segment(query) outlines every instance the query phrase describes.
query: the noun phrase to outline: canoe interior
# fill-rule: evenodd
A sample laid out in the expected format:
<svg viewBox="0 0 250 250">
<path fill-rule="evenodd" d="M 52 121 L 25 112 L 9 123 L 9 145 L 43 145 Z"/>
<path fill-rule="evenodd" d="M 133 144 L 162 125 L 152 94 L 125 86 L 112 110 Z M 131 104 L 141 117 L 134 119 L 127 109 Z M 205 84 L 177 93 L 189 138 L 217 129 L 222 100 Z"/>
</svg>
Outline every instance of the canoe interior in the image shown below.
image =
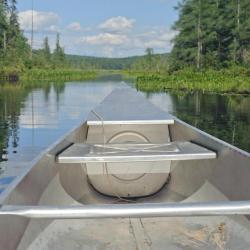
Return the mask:
<svg viewBox="0 0 250 250">
<path fill-rule="evenodd" d="M 139 190 L 135 198 L 130 201 L 121 198 L 117 193 L 124 192 L 118 187 L 115 192 L 112 185 L 103 185 L 104 175 L 93 175 L 87 176 L 87 166 L 82 164 L 61 164 L 54 161 L 57 155 L 73 143 L 95 142 L 100 143 L 101 133 L 95 125 L 91 130 L 86 122 L 68 134 L 65 138 L 50 149 L 39 159 L 32 166 L 27 172 L 12 188 L 1 195 L 0 200 L 1 204 L 22 205 L 51 205 L 102 204 L 131 202 L 140 203 L 234 200 L 250 200 L 250 159 L 249 154 L 204 133 L 175 118 L 174 124 L 150 125 L 127 124 L 126 131 L 132 137 L 141 133 L 147 133 L 151 136 L 150 143 L 162 143 L 178 141 L 184 141 L 193 142 L 217 153 L 216 159 L 165 162 L 166 173 L 155 173 L 144 176 L 143 183 L 148 182 L 150 195 L 139 197 L 146 190 Z M 179 218 L 120 219 L 86 220 L 30 220 L 13 216 L 0 217 L 0 249 L 156 249 L 181 249 L 185 248 L 194 249 L 248 249 L 250 244 L 250 222 L 246 216 L 230 216 Z M 107 139 L 109 132 L 122 129 L 120 125 L 105 125 Z M 138 182 L 134 182 L 129 179 L 127 187 L 127 193 L 139 186 Z M 132 177 L 122 174 L 123 184 L 125 179 Z M 118 142 L 121 137 L 117 137 L 114 143 Z M 134 173 L 135 177 L 141 173 Z M 102 193 L 112 194 L 106 196 Z"/>
</svg>

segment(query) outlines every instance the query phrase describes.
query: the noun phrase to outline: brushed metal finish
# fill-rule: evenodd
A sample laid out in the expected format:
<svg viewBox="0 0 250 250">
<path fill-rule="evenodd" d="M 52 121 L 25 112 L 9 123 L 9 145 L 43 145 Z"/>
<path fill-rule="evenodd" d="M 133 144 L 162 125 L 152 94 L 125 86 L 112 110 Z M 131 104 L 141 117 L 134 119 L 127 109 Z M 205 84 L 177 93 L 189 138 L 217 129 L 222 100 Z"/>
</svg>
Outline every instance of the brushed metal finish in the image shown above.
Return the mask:
<svg viewBox="0 0 250 250">
<path fill-rule="evenodd" d="M 134 162 L 161 161 L 178 160 L 176 161 L 184 160 L 207 159 L 212 159 L 216 158 L 216 153 L 209 150 L 203 147 L 194 144 L 189 142 L 172 142 L 174 143 L 162 144 L 131 144 L 127 143 L 121 144 L 108 144 L 104 145 L 98 144 L 93 145 L 87 144 L 75 144 L 68 148 L 57 157 L 58 163 L 76 163 L 99 162 Z"/>
<path fill-rule="evenodd" d="M 129 125 L 134 124 L 140 125 L 141 124 L 174 124 L 174 118 L 169 114 L 159 109 L 154 105 L 146 100 L 142 94 L 128 87 L 126 88 L 118 88 L 113 91 L 104 101 L 91 112 L 87 120 L 89 125 L 116 124 L 125 124 Z"/>
<path fill-rule="evenodd" d="M 88 180 L 95 189 L 102 194 L 124 197 L 139 197 L 156 193 L 158 191 L 165 185 L 169 177 L 171 161 L 165 161 L 163 162 L 141 162 L 105 163 L 105 167 L 101 162 L 82 164 L 87 166 L 82 168 L 86 171 Z M 137 144 L 166 144 L 170 142 L 168 125 L 164 124 L 158 125 L 150 125 L 146 124 L 140 125 L 118 125 L 88 126 L 88 133 L 86 143 L 89 144 L 125 144 L 129 142 Z"/>
<path fill-rule="evenodd" d="M 168 119 L 170 120 L 130 120 L 125 120 L 119 121 L 121 120 L 105 121 L 107 120 L 101 121 L 94 121 L 88 120 L 87 123 L 88 126 L 94 126 L 111 125 L 165 125 L 163 124 L 167 125 L 174 124 L 174 120 L 172 119 Z"/>
<path fill-rule="evenodd" d="M 150 204 L 124 205 L 100 205 L 90 206 L 92 205 L 80 206 L 51 207 L 41 206 L 3 206 L 0 210 L 0 216 L 9 215 L 21 216 L 22 217 L 38 219 L 83 219 L 106 218 L 122 218 L 126 217 L 133 218 L 162 217 L 171 217 L 194 216 L 208 216 L 231 215 L 250 215 L 250 201 L 230 201 L 228 202 L 220 202 L 186 203 Z"/>
<path fill-rule="evenodd" d="M 105 132 L 107 141 L 113 136 L 126 130 L 149 135 L 149 143 L 169 143 L 169 134 L 172 141 L 191 141 L 210 149 L 218 154 L 216 159 L 207 160 L 175 161 L 171 166 L 171 181 L 161 192 L 145 199 L 148 203 L 156 202 L 168 202 L 169 191 L 179 196 L 178 201 L 186 199 L 196 193 L 207 181 L 226 198 L 232 201 L 246 201 L 229 203 L 213 202 L 213 208 L 209 207 L 207 203 L 199 203 L 202 207 L 206 206 L 209 210 L 204 212 L 210 213 L 237 214 L 249 214 L 250 187 L 249 183 L 250 173 L 250 154 L 218 139 L 175 118 L 173 125 L 134 125 L 109 125 L 105 127 Z M 65 193 L 74 201 L 81 199 L 81 203 L 105 203 L 106 199 L 89 187 L 88 179 L 80 164 L 72 168 L 66 164 L 59 165 L 55 161 L 56 156 L 64 149 L 73 143 L 102 143 L 100 126 L 87 126 L 87 120 L 75 128 L 68 134 L 45 151 L 34 161 L 27 165 L 27 169 L 4 191 L 0 195 L 0 203 L 3 207 L 11 205 L 15 208 L 39 208 L 53 205 L 57 210 L 59 205 L 68 206 L 73 204 L 61 193 Z M 35 224 L 27 218 L 5 213 L 0 219 L 0 249 L 16 250 L 29 224 L 33 225 L 31 232 L 27 237 L 31 243 L 47 227 L 51 220 Z M 216 198 L 214 193 L 208 189 L 200 198 L 204 201 L 209 203 Z M 178 214 L 188 215 L 190 204 L 183 203 L 183 206 L 188 205 L 188 207 L 179 207 Z M 159 179 L 149 175 L 147 183 L 158 183 Z M 237 231 L 236 235 L 231 240 L 238 244 L 234 238 L 241 239 L 242 231 Z M 250 226 L 249 216 L 244 217 L 246 225 L 245 230 Z M 57 176 L 59 180 L 56 186 L 50 185 Z M 221 223 L 221 218 L 214 217 L 217 225 Z M 138 103 L 133 103 L 131 110 L 136 109 Z M 158 226 L 159 221 L 152 219 L 153 223 Z M 157 120 L 166 119 L 166 113 L 163 118 L 158 116 Z M 161 230 L 153 232 L 157 234 L 162 234 Z M 46 192 L 46 199 L 40 199 Z M 195 218 L 190 222 L 200 222 Z M 193 213 L 201 213 L 197 210 L 192 210 Z M 90 199 L 85 201 L 86 193 Z M 238 217 L 234 217 L 232 221 L 236 221 Z M 104 226 L 99 232 L 106 230 Z M 78 224 L 85 223 L 78 220 Z M 89 142 L 87 136 L 90 132 Z M 96 200 L 96 196 L 102 198 Z M 180 221 L 186 221 L 180 217 Z M 43 220 L 34 220 L 38 222 Z M 112 202 L 115 200 L 110 198 Z"/>
</svg>

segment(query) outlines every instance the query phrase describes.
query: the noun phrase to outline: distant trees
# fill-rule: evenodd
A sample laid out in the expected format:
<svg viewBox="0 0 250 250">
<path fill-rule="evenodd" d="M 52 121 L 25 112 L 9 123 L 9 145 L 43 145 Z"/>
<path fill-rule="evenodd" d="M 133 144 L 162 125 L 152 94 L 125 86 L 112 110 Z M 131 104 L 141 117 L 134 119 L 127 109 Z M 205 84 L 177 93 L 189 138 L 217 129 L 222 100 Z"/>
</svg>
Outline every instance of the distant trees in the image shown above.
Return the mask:
<svg viewBox="0 0 250 250">
<path fill-rule="evenodd" d="M 7 67 L 9 66 L 13 68 L 17 68 L 21 70 L 26 66 L 28 58 L 29 44 L 28 46 L 27 41 L 19 27 L 17 10 L 16 5 L 17 5 L 16 0 L 0 0 L 0 56 L 1 58 L 0 63 L 0 67 Z"/>
<path fill-rule="evenodd" d="M 51 57 L 51 52 L 49 44 L 49 40 L 48 37 L 46 37 L 44 38 L 43 49 L 43 53 L 44 57 L 48 63 L 49 61 L 50 63 Z"/>
<path fill-rule="evenodd" d="M 61 34 L 57 33 L 56 40 L 56 45 L 53 55 L 53 62 L 55 66 L 62 66 L 66 63 L 64 49 L 61 47 L 60 42 L 60 35 Z"/>
<path fill-rule="evenodd" d="M 34 54 L 31 59 L 30 54 L 31 49 L 29 44 L 23 33 L 20 28 L 18 20 L 17 4 L 17 0 L 0 0 L 0 72 L 8 70 L 13 71 L 21 71 L 27 68 L 37 67 L 40 68 L 44 67 L 45 68 L 52 67 L 56 68 L 68 66 L 63 47 L 60 44 L 60 36 L 58 32 L 56 39 L 56 47 L 53 53 L 51 53 L 48 37 L 45 37 L 42 49 L 34 50 Z"/>
<path fill-rule="evenodd" d="M 59 33 L 57 33 L 56 38 L 56 46 L 53 52 L 54 53 L 51 53 L 51 49 L 49 43 L 49 38 L 47 37 L 44 38 L 43 45 L 42 49 L 36 50 L 34 51 L 33 62 L 33 67 L 40 68 L 64 68 L 69 66 L 67 61 L 66 58 L 63 47 L 61 47 L 60 42 L 60 37 Z"/>
<path fill-rule="evenodd" d="M 198 69 L 209 67 L 219 68 L 235 64 L 246 64 L 250 63 L 249 59 L 250 45 L 250 4 L 249 0 L 183 0 L 176 8 L 179 12 L 179 19 L 175 24 L 173 28 L 179 32 L 174 41 L 174 46 L 171 54 L 174 67 L 179 68 L 187 66 L 194 66 Z"/>
<path fill-rule="evenodd" d="M 167 71 L 169 67 L 168 56 L 167 54 L 154 54 L 154 52 L 153 48 L 147 48 L 145 51 L 146 55 L 144 56 L 139 57 L 133 64 L 131 69 L 137 71 L 146 71 L 159 72 L 163 72 Z"/>
</svg>

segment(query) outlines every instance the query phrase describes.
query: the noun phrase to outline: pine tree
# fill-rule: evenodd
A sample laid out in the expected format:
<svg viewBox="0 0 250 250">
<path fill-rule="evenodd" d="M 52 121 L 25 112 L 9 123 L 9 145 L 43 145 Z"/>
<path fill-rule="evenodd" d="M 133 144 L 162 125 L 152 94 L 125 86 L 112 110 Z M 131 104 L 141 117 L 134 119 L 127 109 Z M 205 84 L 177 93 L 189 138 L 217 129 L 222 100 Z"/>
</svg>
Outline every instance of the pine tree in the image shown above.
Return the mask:
<svg viewBox="0 0 250 250">
<path fill-rule="evenodd" d="M 56 40 L 56 47 L 53 54 L 54 61 L 54 65 L 57 67 L 58 66 L 60 67 L 64 65 L 65 63 L 65 59 L 66 59 L 64 51 L 65 50 L 61 47 L 60 42 L 60 35 L 61 34 L 57 33 Z"/>
<path fill-rule="evenodd" d="M 43 47 L 43 51 L 44 57 L 47 62 L 48 63 L 49 63 L 51 58 L 51 54 L 50 50 L 49 41 L 48 37 L 45 37 Z"/>
<path fill-rule="evenodd" d="M 245 64 L 250 63 L 250 4 L 249 0 L 240 0 L 239 13 L 239 28 L 238 26 L 239 37 L 240 51 L 239 53 L 240 57 L 240 61 Z"/>
<path fill-rule="evenodd" d="M 16 5 L 17 4 L 16 0 L 12 0 L 10 1 L 9 14 L 9 27 L 8 31 L 7 40 L 8 46 L 13 47 L 15 47 L 16 41 L 18 37 L 19 35 L 20 37 L 20 30 L 18 21 L 18 17 Z"/>
<path fill-rule="evenodd" d="M 179 19 L 175 24 L 173 28 L 179 32 L 174 41 L 174 46 L 171 55 L 172 55 L 173 65 L 178 68 L 188 66 L 195 66 L 199 69 L 205 67 L 224 67 L 233 64 L 249 63 L 250 53 L 250 4 L 249 0 L 184 0 L 178 5 L 177 9 L 179 12 Z"/>
<path fill-rule="evenodd" d="M 202 5 L 202 0 L 183 0 L 176 9 L 179 11 L 179 20 L 175 24 L 173 28 L 180 33 L 177 36 L 174 40 L 174 47 L 172 52 L 172 56 L 174 63 L 177 67 L 182 67 L 186 65 L 191 66 L 197 65 L 195 66 L 200 69 L 202 62 L 202 53 L 203 45 L 202 32 L 203 34 L 202 25 L 202 15 L 201 11 Z"/>
<path fill-rule="evenodd" d="M 148 48 L 145 50 L 146 54 L 146 60 L 147 70 L 152 70 L 153 64 L 153 58 L 154 52 L 153 48 Z"/>
<path fill-rule="evenodd" d="M 8 28 L 7 19 L 7 2 L 2 0 L 0 0 L 0 52 L 4 52 L 6 49 L 6 33 Z"/>
</svg>

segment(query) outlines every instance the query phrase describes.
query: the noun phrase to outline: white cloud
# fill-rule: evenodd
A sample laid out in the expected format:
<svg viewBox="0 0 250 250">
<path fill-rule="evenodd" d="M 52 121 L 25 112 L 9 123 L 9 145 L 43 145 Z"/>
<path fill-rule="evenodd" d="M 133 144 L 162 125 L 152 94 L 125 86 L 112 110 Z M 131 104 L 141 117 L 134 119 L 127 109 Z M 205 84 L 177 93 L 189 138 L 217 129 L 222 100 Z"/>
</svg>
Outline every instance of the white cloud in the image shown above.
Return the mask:
<svg viewBox="0 0 250 250">
<path fill-rule="evenodd" d="M 126 35 L 115 34 L 107 33 L 101 33 L 101 34 L 90 36 L 83 37 L 78 41 L 81 43 L 86 43 L 92 45 L 120 45 L 125 43 L 129 40 L 128 39 Z"/>
<path fill-rule="evenodd" d="M 152 31 L 139 34 L 136 36 L 135 37 L 133 41 L 133 46 L 137 47 L 138 48 L 143 48 L 143 49 L 147 48 L 162 49 L 171 49 L 171 40 L 175 37 L 177 33 L 175 31 L 168 29 L 166 30 L 162 29 L 158 30 L 156 29 Z"/>
<path fill-rule="evenodd" d="M 59 24 L 60 18 L 56 13 L 52 12 L 43 12 L 35 11 L 33 12 L 34 18 L 34 30 L 37 31 L 44 30 L 55 31 L 58 24 Z M 21 29 L 27 31 L 31 30 L 32 26 L 32 12 L 31 10 L 27 10 L 19 13 L 19 20 Z"/>
<path fill-rule="evenodd" d="M 92 56 L 123 57 L 137 55 L 141 55 L 145 54 L 145 48 L 153 48 L 155 53 L 165 53 L 171 51 L 173 45 L 171 41 L 177 33 L 169 28 L 153 26 L 149 27 L 144 27 L 143 30 L 137 28 L 137 29 L 132 32 L 126 33 L 114 33 L 110 32 L 96 33 L 93 34 L 93 32 L 98 32 L 98 30 L 91 30 L 91 34 L 81 37 L 74 37 L 69 41 L 67 41 L 67 44 L 71 44 L 70 50 L 73 50 L 75 54 L 79 54 Z"/>
<path fill-rule="evenodd" d="M 69 30 L 74 31 L 78 31 L 82 30 L 81 24 L 78 22 L 74 22 L 72 23 L 67 26 L 68 31 Z"/>
<path fill-rule="evenodd" d="M 129 19 L 125 17 L 119 16 L 115 17 L 113 17 L 107 20 L 103 23 L 99 25 L 99 28 L 110 32 L 121 32 L 129 30 L 133 28 L 135 21 L 134 19 Z"/>
<path fill-rule="evenodd" d="M 61 36 L 61 43 L 65 48 L 66 53 L 100 56 L 115 57 L 123 57 L 135 55 L 141 55 L 145 53 L 145 49 L 149 47 L 154 49 L 155 53 L 160 53 L 169 52 L 172 47 L 171 41 L 177 33 L 169 28 L 162 26 L 143 26 L 135 25 L 135 20 L 120 16 L 110 18 L 101 24 L 94 27 L 84 27 L 77 21 L 72 22 L 63 29 L 61 26 L 59 30 L 60 19 L 59 15 L 53 12 L 44 12 L 34 11 L 34 30 L 36 30 L 34 47 L 39 48 L 42 46 L 44 37 L 45 35 L 49 36 L 50 45 L 52 50 L 55 46 L 55 32 L 60 30 Z M 25 31 L 31 31 L 31 18 L 32 12 L 28 10 L 19 13 L 19 17 L 21 28 Z M 28 39 L 30 38 L 30 34 L 26 33 Z"/>
</svg>

